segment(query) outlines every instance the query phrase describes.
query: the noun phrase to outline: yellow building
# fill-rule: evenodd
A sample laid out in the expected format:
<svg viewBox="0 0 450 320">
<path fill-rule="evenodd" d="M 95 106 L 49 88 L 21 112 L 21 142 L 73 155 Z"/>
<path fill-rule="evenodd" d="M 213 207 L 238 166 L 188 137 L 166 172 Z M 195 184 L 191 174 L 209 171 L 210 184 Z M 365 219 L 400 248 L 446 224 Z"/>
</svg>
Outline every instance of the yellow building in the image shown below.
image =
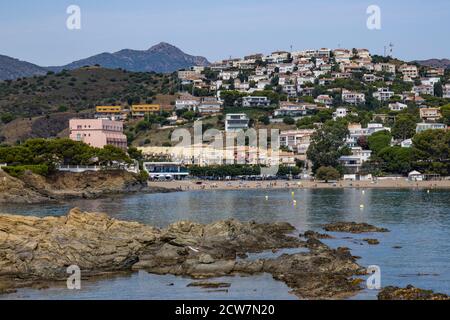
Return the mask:
<svg viewBox="0 0 450 320">
<path fill-rule="evenodd" d="M 141 105 L 133 105 L 131 109 L 132 113 L 132 115 L 138 117 L 142 117 L 149 113 L 159 113 L 161 110 L 161 106 L 156 104 L 145 104 Z"/>
<path fill-rule="evenodd" d="M 96 106 L 96 118 L 106 118 L 112 120 L 125 120 L 127 116 L 128 111 L 124 110 L 122 106 Z"/>
<path fill-rule="evenodd" d="M 96 113 L 111 114 L 118 114 L 122 112 L 122 107 L 120 106 L 97 106 L 96 109 Z"/>
</svg>

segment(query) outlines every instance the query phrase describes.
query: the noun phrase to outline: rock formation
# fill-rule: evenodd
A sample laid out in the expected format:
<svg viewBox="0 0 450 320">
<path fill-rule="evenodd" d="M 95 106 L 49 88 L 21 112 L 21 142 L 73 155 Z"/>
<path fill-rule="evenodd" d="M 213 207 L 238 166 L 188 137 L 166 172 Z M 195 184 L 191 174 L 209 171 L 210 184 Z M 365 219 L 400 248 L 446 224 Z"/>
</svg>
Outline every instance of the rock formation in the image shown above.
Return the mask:
<svg viewBox="0 0 450 320">
<path fill-rule="evenodd" d="M 366 223 L 346 222 L 338 222 L 329 224 L 323 226 L 324 231 L 335 232 L 341 232 L 359 234 L 359 233 L 376 232 L 389 232 L 389 230 L 384 228 L 380 228 Z"/>
<path fill-rule="evenodd" d="M 360 285 L 352 277 L 366 271 L 357 264 L 347 248 L 331 249 L 315 238 L 311 236 L 306 242 L 290 235 L 295 229 L 287 223 L 260 224 L 253 222 L 241 222 L 234 220 L 227 220 L 205 225 L 191 222 L 178 222 L 165 229 L 159 229 L 133 222 L 118 221 L 100 213 L 84 213 L 74 208 L 66 217 L 52 217 L 42 218 L 6 215 L 0 215 L 0 291 L 7 292 L 15 287 L 30 285 L 35 282 L 63 280 L 67 279 L 66 268 L 72 265 L 80 266 L 84 278 L 110 272 L 142 270 L 157 274 L 168 274 L 188 276 L 195 279 L 201 279 L 238 274 L 252 274 L 264 272 L 272 274 L 275 279 L 285 282 L 300 298 L 331 298 L 352 295 L 360 290 Z M 254 261 L 236 258 L 247 253 L 278 249 L 281 248 L 308 248 L 309 251 L 289 255 L 285 254 L 275 259 L 262 259 Z"/>
<path fill-rule="evenodd" d="M 39 203 L 53 201 L 60 201 L 79 198 L 97 198 L 108 195 L 138 192 L 168 192 L 173 190 L 159 188 L 149 187 L 146 181 L 141 182 L 135 174 L 124 171 L 107 171 L 76 173 L 72 173 L 58 172 L 46 177 L 27 172 L 19 179 L 11 176 L 0 169 L 0 203 Z"/>
</svg>

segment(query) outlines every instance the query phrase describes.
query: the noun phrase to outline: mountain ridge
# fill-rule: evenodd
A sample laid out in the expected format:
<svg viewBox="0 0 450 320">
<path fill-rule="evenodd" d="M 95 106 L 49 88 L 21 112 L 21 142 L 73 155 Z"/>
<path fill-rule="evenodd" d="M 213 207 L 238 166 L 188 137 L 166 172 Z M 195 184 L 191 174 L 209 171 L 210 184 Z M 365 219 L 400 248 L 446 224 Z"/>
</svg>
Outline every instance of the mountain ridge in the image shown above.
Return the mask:
<svg viewBox="0 0 450 320">
<path fill-rule="evenodd" d="M 431 58 L 433 59 L 421 60 L 416 60 L 411 62 L 416 63 L 417 63 L 423 66 L 439 68 L 450 69 L 450 59 L 446 59 L 446 58 L 441 59 Z"/>
<path fill-rule="evenodd" d="M 24 61 L 19 60 L 11 57 L 0 55 L 0 80 L 12 80 L 23 77 L 28 77 L 38 75 L 45 75 L 48 71 L 59 72 L 65 69 L 72 70 L 87 66 L 99 65 L 105 68 L 114 69 L 122 69 L 134 72 L 147 72 L 170 73 L 175 71 L 193 66 L 207 66 L 211 63 L 204 57 L 200 56 L 195 56 L 187 54 L 175 46 L 165 42 L 161 42 L 153 46 L 146 50 L 123 49 L 113 53 L 105 52 L 83 59 L 78 60 L 62 66 L 52 66 L 46 67 L 40 66 Z"/>
<path fill-rule="evenodd" d="M 44 75 L 47 73 L 47 69 L 34 64 L 4 55 L 0 55 L 0 80 L 12 80 L 23 77 L 27 77 L 37 75 Z"/>
</svg>

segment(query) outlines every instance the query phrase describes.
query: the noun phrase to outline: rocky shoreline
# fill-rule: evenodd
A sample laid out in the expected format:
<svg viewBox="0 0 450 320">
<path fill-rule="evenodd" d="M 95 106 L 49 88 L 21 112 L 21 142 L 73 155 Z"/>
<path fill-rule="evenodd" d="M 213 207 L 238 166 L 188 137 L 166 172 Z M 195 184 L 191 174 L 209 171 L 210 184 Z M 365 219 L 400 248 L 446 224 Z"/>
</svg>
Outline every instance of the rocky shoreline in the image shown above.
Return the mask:
<svg viewBox="0 0 450 320">
<path fill-rule="evenodd" d="M 74 199 L 94 199 L 118 194 L 143 193 L 161 193 L 178 191 L 179 190 L 155 186 L 149 186 L 146 181 L 140 181 L 139 177 L 135 174 L 124 171 L 105 171 L 76 173 L 58 172 L 46 177 L 27 172 L 21 178 L 16 178 L 9 175 L 0 169 L 0 203 L 15 204 L 33 204 L 53 202 L 62 202 Z"/>
<path fill-rule="evenodd" d="M 202 281 L 197 286 L 208 288 L 228 288 L 225 283 L 209 283 L 207 279 L 226 276 L 270 273 L 274 279 L 284 282 L 299 299 L 335 299 L 353 296 L 363 289 L 359 276 L 366 274 L 366 269 L 358 264 L 348 248 L 332 249 L 319 240 L 329 236 L 310 231 L 297 237 L 293 235 L 294 227 L 286 223 L 271 223 L 241 222 L 231 219 L 204 225 L 187 221 L 177 222 L 164 229 L 160 229 L 134 222 L 120 221 L 101 213 L 88 213 L 74 208 L 67 216 L 42 218 L 8 215 L 0 215 L 0 293 L 9 293 L 20 287 L 45 287 L 50 283 L 67 280 L 67 266 L 76 265 L 81 269 L 83 279 L 90 279 L 107 274 L 144 270 L 153 274 L 183 276 Z M 299 248 L 299 253 L 283 254 L 273 259 L 247 259 L 248 254 L 269 251 L 277 251 L 286 248 Z M 354 229 L 359 227 L 348 223 Z M 360 225 L 364 229 L 369 225 Z"/>
<path fill-rule="evenodd" d="M 90 277 L 110 272 L 144 270 L 156 274 L 169 274 L 190 277 L 194 279 L 206 279 L 221 276 L 231 276 L 237 274 L 251 275 L 266 272 L 272 274 L 275 279 L 285 282 L 298 297 L 305 299 L 326 299 L 353 295 L 362 289 L 353 276 L 365 273 L 365 269 L 358 265 L 348 249 L 342 248 L 333 250 L 312 236 L 304 240 L 290 235 L 295 229 L 287 223 L 260 224 L 253 222 L 241 222 L 234 220 L 226 220 L 206 225 L 190 222 L 178 222 L 165 229 L 159 229 L 138 223 L 121 221 L 110 218 L 106 214 L 82 212 L 78 209 L 72 209 L 68 216 L 40 218 L 8 215 L 0 215 L 0 286 L 3 292 L 9 292 L 15 288 L 45 281 L 65 281 L 67 277 L 66 268 L 71 265 L 78 265 L 82 271 L 83 277 Z M 308 252 L 282 255 L 275 259 L 266 259 L 250 260 L 240 258 L 249 253 L 280 249 L 282 248 L 308 248 Z"/>
</svg>

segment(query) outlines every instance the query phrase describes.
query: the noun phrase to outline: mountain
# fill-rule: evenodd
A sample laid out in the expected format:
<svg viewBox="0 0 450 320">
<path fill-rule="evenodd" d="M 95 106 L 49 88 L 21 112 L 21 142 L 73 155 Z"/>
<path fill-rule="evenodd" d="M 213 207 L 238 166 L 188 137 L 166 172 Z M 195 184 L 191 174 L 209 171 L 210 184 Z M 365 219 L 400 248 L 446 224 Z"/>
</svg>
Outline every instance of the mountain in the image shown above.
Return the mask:
<svg viewBox="0 0 450 320">
<path fill-rule="evenodd" d="M 103 53 L 62 66 L 44 67 L 39 66 L 6 56 L 0 55 L 0 80 L 11 80 L 23 77 L 30 77 L 36 75 L 44 75 L 49 71 L 59 72 L 65 69 L 72 70 L 87 66 L 92 66 L 99 65 L 105 68 L 112 69 L 122 69 L 135 72 L 147 72 L 170 73 L 175 71 L 193 66 L 206 66 L 210 64 L 205 57 L 188 55 L 178 48 L 167 43 L 162 42 L 146 50 L 136 50 L 126 49 L 113 53 Z"/>
<path fill-rule="evenodd" d="M 193 66 L 205 66 L 209 65 L 208 60 L 204 57 L 188 55 L 175 46 L 163 42 L 154 46 L 147 50 L 136 50 L 126 49 L 113 53 L 102 53 L 88 58 L 73 62 L 67 65 L 59 67 L 50 67 L 49 69 L 53 71 L 60 71 L 63 69 L 71 70 L 86 66 L 100 65 L 105 68 L 114 69 L 120 68 L 128 71 L 139 72 L 151 72 L 168 73 Z"/>
<path fill-rule="evenodd" d="M 38 66 L 34 64 L 23 61 L 17 59 L 2 55 L 0 55 L 0 80 L 11 80 L 23 77 L 27 77 L 35 75 L 44 75 L 48 72 L 45 68 Z"/>
<path fill-rule="evenodd" d="M 412 61 L 419 64 L 423 66 L 440 68 L 449 69 L 450 69 L 450 59 L 430 59 L 426 60 L 422 60 Z"/>
</svg>

